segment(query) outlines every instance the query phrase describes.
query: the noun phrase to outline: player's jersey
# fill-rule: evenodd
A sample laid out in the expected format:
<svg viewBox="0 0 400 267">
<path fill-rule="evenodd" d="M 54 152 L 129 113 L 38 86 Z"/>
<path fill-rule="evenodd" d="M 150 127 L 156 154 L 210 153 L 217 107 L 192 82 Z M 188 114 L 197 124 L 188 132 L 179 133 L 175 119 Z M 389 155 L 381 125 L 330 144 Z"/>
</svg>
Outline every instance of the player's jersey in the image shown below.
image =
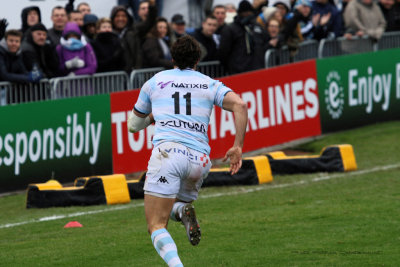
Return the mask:
<svg viewBox="0 0 400 267">
<path fill-rule="evenodd" d="M 225 95 L 232 90 L 228 88 L 222 83 L 191 69 L 182 70 L 178 69 L 173 69 L 160 72 L 155 75 L 143 85 L 137 101 L 134 107 L 136 111 L 145 114 L 153 113 L 155 121 L 155 132 L 153 138 L 153 145 L 168 141 L 180 143 L 188 147 L 204 153 L 209 154 L 210 150 L 207 133 L 210 116 L 214 105 L 222 107 L 223 100 Z"/>
</svg>

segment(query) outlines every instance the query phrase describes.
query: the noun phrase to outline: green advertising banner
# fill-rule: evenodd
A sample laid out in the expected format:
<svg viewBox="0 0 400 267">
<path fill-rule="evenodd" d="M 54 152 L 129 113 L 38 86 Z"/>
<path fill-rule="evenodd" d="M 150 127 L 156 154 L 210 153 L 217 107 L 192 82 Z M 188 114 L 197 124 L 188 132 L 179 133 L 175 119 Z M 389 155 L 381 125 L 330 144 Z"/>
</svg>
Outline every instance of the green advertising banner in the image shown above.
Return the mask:
<svg viewBox="0 0 400 267">
<path fill-rule="evenodd" d="M 392 49 L 382 51 L 364 54 L 353 55 L 317 60 L 317 73 L 319 93 L 321 125 L 323 133 L 345 129 L 387 120 L 400 119 L 400 49 Z"/>
<path fill-rule="evenodd" d="M 4 192 L 19 189 L 25 189 L 29 183 L 45 182 L 51 178 L 54 172 L 54 179 L 63 182 L 70 182 L 82 176 L 108 174 L 112 173 L 111 126 L 110 117 L 110 95 L 93 96 L 60 100 L 5 106 L 0 108 L 1 125 L 0 132 L 0 192 Z"/>
</svg>

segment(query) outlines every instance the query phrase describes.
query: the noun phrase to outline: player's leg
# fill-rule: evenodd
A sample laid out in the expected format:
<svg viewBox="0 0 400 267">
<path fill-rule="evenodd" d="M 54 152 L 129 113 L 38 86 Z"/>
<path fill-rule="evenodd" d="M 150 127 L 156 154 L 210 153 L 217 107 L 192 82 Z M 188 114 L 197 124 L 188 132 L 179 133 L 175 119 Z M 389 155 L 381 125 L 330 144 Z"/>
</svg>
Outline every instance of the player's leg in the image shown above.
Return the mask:
<svg viewBox="0 0 400 267">
<path fill-rule="evenodd" d="M 171 236 L 167 230 L 167 226 L 170 212 L 174 203 L 175 199 L 173 198 L 163 198 L 147 194 L 146 193 L 144 201 L 146 220 L 147 222 L 148 230 L 151 235 L 152 242 L 156 250 L 160 256 L 166 263 L 170 266 L 178 267 L 183 265 L 178 255 L 177 247 L 174 241 Z"/>
<path fill-rule="evenodd" d="M 145 195 L 145 211 L 148 228 L 154 247 L 162 258 L 171 266 L 180 266 L 181 262 L 177 253 L 177 248 L 172 238 L 166 229 L 170 213 L 180 187 L 181 181 L 180 174 L 182 173 L 181 169 L 186 170 L 185 159 L 183 154 L 172 153 L 176 144 L 174 143 L 165 142 L 154 148 L 149 163 L 144 187 Z"/>
<path fill-rule="evenodd" d="M 180 190 L 177 197 L 177 201 L 175 202 L 171 211 L 170 218 L 177 221 L 182 221 L 186 229 L 187 235 L 190 243 L 194 246 L 199 244 L 201 237 L 201 233 L 200 226 L 197 219 L 195 210 L 192 202 L 196 200 L 204 178 L 207 177 L 211 164 L 209 157 L 206 155 L 197 151 L 189 149 L 191 157 L 190 170 L 188 176 L 183 179 L 181 185 Z"/>
</svg>

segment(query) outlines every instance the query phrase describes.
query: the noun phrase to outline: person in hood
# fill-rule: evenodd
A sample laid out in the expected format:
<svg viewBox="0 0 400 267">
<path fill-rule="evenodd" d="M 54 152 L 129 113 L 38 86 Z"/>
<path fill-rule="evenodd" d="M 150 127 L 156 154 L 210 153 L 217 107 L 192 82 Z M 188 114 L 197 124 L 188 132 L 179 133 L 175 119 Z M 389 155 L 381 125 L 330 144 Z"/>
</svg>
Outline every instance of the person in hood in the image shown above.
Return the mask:
<svg viewBox="0 0 400 267">
<path fill-rule="evenodd" d="M 97 66 L 97 61 L 92 46 L 88 43 L 86 41 L 80 30 L 78 25 L 72 22 L 68 22 L 65 27 L 59 44 L 56 49 L 58 55 L 59 61 L 59 69 L 62 75 L 74 75 L 95 74 Z"/>
<path fill-rule="evenodd" d="M 5 38 L 0 41 L 0 81 L 6 81 L 19 83 L 28 82 L 35 82 L 39 81 L 41 77 L 36 73 L 28 72 L 24 64 L 20 48 L 21 46 L 22 32 L 15 30 L 8 30 L 5 34 Z"/>
<path fill-rule="evenodd" d="M 121 5 L 122 6 L 116 6 L 112 9 L 110 17 L 112 22 L 112 27 L 114 32 L 119 35 L 120 38 L 122 39 L 128 30 L 132 28 L 133 24 L 133 19 L 131 15 L 129 13 L 126 7 Z"/>
<path fill-rule="evenodd" d="M 43 24 L 39 23 L 33 26 L 32 26 L 26 38 L 23 42 L 21 47 L 24 63 L 28 71 L 40 71 L 43 75 L 44 78 L 52 78 L 57 76 L 58 64 L 58 57 L 54 48 L 47 39 L 47 29 Z"/>
<path fill-rule="evenodd" d="M 41 13 L 39 7 L 35 6 L 31 6 L 23 9 L 21 15 L 22 24 L 21 31 L 23 34 L 24 35 L 23 38 L 25 38 L 26 33 L 29 28 L 38 23 L 41 23 Z"/>
<path fill-rule="evenodd" d="M 230 74 L 233 74 L 264 68 L 264 56 L 268 43 L 268 34 L 256 21 L 256 17 L 252 5 L 247 1 L 241 1 L 238 10 L 238 14 L 235 18 L 233 23 L 224 28 L 221 34 L 221 39 L 219 52 L 221 61 Z"/>
<path fill-rule="evenodd" d="M 104 72 L 119 71 L 124 70 L 125 66 L 125 60 L 122 46 L 117 34 L 112 31 L 112 24 L 110 18 L 101 18 L 96 25 L 97 34 L 92 44 L 97 59 L 98 65 L 97 72 Z"/>
<path fill-rule="evenodd" d="M 155 0 L 149 0 L 149 12 L 146 20 L 141 22 L 133 23 L 133 19 L 129 14 L 124 6 L 117 6 L 113 8 L 110 17 L 112 22 L 113 30 L 119 37 L 121 41 L 122 46 L 124 50 L 124 56 L 127 61 L 126 62 L 125 71 L 129 73 L 134 69 L 139 69 L 143 67 L 143 56 L 142 45 L 144 42 L 146 36 L 155 24 L 157 15 L 157 9 L 155 5 Z"/>
</svg>

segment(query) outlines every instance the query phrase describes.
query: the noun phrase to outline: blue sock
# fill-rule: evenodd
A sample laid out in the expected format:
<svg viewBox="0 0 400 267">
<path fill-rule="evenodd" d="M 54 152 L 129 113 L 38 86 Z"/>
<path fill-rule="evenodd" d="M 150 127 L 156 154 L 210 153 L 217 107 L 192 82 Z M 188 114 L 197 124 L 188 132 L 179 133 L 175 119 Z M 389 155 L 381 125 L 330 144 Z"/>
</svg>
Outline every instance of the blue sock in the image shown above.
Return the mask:
<svg viewBox="0 0 400 267">
<path fill-rule="evenodd" d="M 180 202 L 175 202 L 172 209 L 170 214 L 170 218 L 175 221 L 180 221 L 181 215 L 182 217 L 183 206 L 187 204 L 188 203 Z"/>
<path fill-rule="evenodd" d="M 158 253 L 168 265 L 170 267 L 183 267 L 183 265 L 178 255 L 177 248 L 175 243 L 168 231 L 164 228 L 156 230 L 152 233 L 151 237 L 153 244 L 155 248 Z"/>
</svg>

